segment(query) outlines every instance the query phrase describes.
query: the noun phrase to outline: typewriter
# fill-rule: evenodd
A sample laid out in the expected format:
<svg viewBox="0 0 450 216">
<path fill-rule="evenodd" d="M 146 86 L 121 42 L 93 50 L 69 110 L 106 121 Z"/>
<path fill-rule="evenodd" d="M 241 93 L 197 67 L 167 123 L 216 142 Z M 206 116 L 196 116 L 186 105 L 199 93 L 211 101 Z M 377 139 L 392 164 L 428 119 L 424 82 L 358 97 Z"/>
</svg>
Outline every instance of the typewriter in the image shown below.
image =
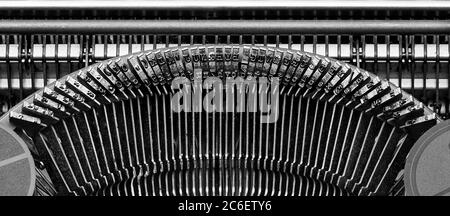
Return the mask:
<svg viewBox="0 0 450 216">
<path fill-rule="evenodd" d="M 450 2 L 440 1 L 180 1 L 29 1 L 0 1 L 0 143 L 0 195 L 23 195 L 46 196 L 58 195 L 141 196 L 294 196 L 443 195 L 450 194 L 450 172 L 443 167 L 449 165 L 448 124 L 445 120 L 450 117 L 450 34 Z"/>
</svg>

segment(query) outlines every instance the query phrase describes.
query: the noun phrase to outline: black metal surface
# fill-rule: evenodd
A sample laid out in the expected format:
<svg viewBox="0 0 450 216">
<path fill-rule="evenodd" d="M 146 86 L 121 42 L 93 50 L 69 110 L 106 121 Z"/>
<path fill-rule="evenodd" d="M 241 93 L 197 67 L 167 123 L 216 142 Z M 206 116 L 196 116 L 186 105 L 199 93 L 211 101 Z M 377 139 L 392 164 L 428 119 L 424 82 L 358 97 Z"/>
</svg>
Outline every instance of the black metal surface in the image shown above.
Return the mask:
<svg viewBox="0 0 450 216">
<path fill-rule="evenodd" d="M 331 10 L 350 10 L 354 9 L 363 10 L 440 10 L 446 10 L 450 8 L 450 4 L 445 1 L 434 0 L 428 1 L 385 0 L 377 1 L 343 0 L 338 2 L 334 1 L 321 0 L 317 1 L 278 1 L 274 0 L 262 1 L 243 0 L 219 1 L 197 0 L 193 1 L 173 0 L 169 1 L 159 0 L 150 0 L 146 1 L 140 0 L 124 3 L 116 0 L 88 1 L 75 2 L 66 0 L 56 1 L 40 0 L 38 1 L 34 0 L 28 1 L 26 5 L 21 2 L 4 0 L 0 4 L 0 10 L 41 10 L 45 9 L 72 10 L 167 10 L 243 10 L 279 10 L 283 9 L 296 10 L 322 10 L 326 9 Z"/>
<path fill-rule="evenodd" d="M 25 4 L 15 1 L 0 1 L 0 16 L 9 19 L 35 19 L 39 17 L 45 17 L 49 19 L 199 19 L 301 19 L 408 19 L 412 17 L 416 19 L 440 19 L 444 20 L 449 18 L 448 10 L 450 7 L 447 1 L 337 1 L 257 1 L 208 1 L 204 0 L 186 1 L 134 1 L 125 3 L 118 1 L 82 1 L 78 2 L 62 1 L 36 1 L 30 0 Z"/>
</svg>

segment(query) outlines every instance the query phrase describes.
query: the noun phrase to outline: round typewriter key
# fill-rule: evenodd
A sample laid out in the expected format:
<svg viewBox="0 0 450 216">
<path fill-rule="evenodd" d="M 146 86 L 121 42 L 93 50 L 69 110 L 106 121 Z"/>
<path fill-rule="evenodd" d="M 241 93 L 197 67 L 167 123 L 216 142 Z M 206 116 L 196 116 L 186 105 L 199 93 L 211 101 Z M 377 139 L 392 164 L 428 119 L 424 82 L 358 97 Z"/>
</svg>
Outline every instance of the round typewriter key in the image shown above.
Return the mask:
<svg viewBox="0 0 450 216">
<path fill-rule="evenodd" d="M 35 181 L 35 168 L 33 159 L 26 145 L 20 138 L 20 137 L 0 124 L 0 195 L 5 196 L 9 196 L 32 195 L 34 191 Z"/>
<path fill-rule="evenodd" d="M 450 119 L 435 126 L 422 135 L 416 143 L 415 143 L 408 156 L 405 167 L 405 189 L 406 195 L 413 196 L 450 196 Z"/>
</svg>

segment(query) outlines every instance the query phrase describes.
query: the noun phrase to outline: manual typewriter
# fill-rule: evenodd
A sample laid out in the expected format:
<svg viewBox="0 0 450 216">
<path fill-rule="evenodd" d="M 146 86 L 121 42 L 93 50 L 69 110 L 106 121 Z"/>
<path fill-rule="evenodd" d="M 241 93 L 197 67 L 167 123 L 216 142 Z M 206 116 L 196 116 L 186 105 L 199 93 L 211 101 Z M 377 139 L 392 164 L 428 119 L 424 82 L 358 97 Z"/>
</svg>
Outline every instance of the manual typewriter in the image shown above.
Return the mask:
<svg viewBox="0 0 450 216">
<path fill-rule="evenodd" d="M 85 2 L 53 1 L 0 1 L 0 113 L 0 195 L 23 195 L 180 196 L 254 196 L 445 195 L 448 178 L 438 171 L 439 161 L 429 162 L 431 156 L 449 149 L 423 151 L 432 145 L 427 133 L 441 131 L 432 127 L 446 128 L 444 121 L 450 114 L 450 39 L 450 3 L 443 1 L 207 1 L 99 1 Z M 204 98 L 213 93 L 222 94 L 225 90 L 242 95 L 218 98 L 212 111 L 202 109 Z M 173 110 L 173 97 L 184 93 L 185 109 Z M 251 80 L 265 80 L 267 89 L 251 84 Z M 261 116 L 265 112 L 272 112 L 276 118 L 269 121 Z M 270 97 L 264 106 L 261 94 Z M 224 88 L 210 90 L 215 84 Z M 241 108 L 253 104 L 253 108 Z"/>
</svg>

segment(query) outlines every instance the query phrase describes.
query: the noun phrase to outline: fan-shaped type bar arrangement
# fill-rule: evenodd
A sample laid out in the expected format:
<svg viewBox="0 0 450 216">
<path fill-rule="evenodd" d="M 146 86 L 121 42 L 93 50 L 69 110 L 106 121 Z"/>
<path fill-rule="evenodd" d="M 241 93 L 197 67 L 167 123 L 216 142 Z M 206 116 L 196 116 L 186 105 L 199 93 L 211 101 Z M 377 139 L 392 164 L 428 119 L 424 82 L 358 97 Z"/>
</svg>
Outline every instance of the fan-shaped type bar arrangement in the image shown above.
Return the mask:
<svg viewBox="0 0 450 216">
<path fill-rule="evenodd" d="M 112 59 L 92 65 L 72 73 L 38 91 L 10 110 L 0 121 L 16 141 L 5 142 L 28 147 L 37 167 L 31 162 L 21 168 L 36 176 L 36 184 L 32 180 L 25 181 L 36 195 L 70 194 L 79 195 L 290 195 L 387 195 L 401 181 L 405 158 L 412 145 L 421 134 L 441 120 L 427 107 L 391 83 L 357 67 L 325 57 L 294 50 L 246 45 L 196 45 L 152 50 Z M 271 89 L 278 89 L 278 94 L 271 97 L 271 103 L 279 96 L 271 111 L 276 112 L 277 120 L 266 123 L 260 109 L 236 111 L 237 97 L 221 97 L 215 111 L 195 110 L 174 111 L 172 103 L 174 96 L 185 90 L 193 98 L 187 107 L 201 106 L 204 97 L 211 92 L 210 88 L 195 88 L 196 81 L 204 81 L 212 77 L 220 85 L 232 80 L 244 80 L 244 88 L 235 85 L 227 86 L 234 92 L 244 92 L 241 105 L 261 100 L 260 95 L 266 92 L 249 84 L 248 80 L 268 80 Z M 186 80 L 183 90 L 174 88 L 173 79 Z M 221 106 L 230 106 L 231 110 L 218 111 Z M 16 174 L 3 171 L 0 166 L 1 176 Z M 9 178 L 26 178 L 19 174 Z"/>
</svg>

